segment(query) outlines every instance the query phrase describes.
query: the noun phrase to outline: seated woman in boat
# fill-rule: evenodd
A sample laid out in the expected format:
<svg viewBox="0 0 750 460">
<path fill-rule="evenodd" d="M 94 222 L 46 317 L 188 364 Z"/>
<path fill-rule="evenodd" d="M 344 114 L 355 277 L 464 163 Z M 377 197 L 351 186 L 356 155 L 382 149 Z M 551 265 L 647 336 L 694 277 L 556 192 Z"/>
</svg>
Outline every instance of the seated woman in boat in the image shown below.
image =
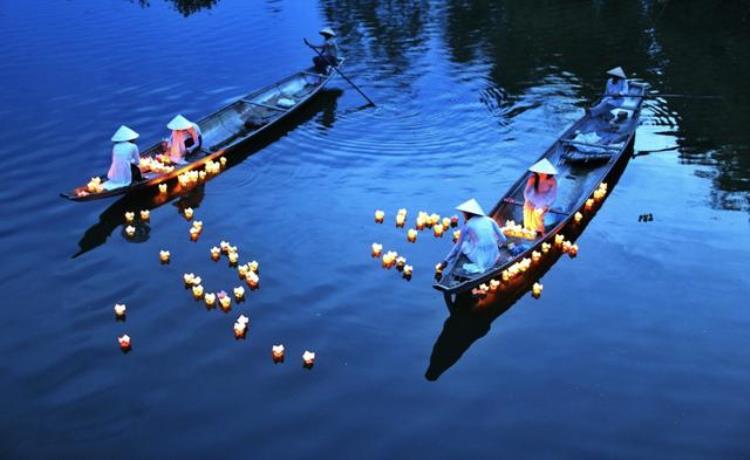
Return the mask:
<svg viewBox="0 0 750 460">
<path fill-rule="evenodd" d="M 463 213 L 465 222 L 460 232 L 460 237 L 441 265 L 444 269 L 450 265 L 455 264 L 461 255 L 465 255 L 469 262 L 463 264 L 461 268 L 467 273 L 472 274 L 482 273 L 494 266 L 500 256 L 499 247 L 506 243 L 506 238 L 495 221 L 486 215 L 477 201 L 472 198 L 455 208 Z"/>
<path fill-rule="evenodd" d="M 139 150 L 137 146 L 133 141 L 139 137 L 138 133 L 123 125 L 114 134 L 111 139 L 114 144 L 112 151 L 112 161 L 107 176 L 108 180 L 104 182 L 103 187 L 107 190 L 128 186 L 133 182 L 142 180 L 141 172 L 138 166 L 140 162 Z"/>
<path fill-rule="evenodd" d="M 624 96 L 629 95 L 629 88 L 627 78 L 624 71 L 621 67 L 610 69 L 607 73 L 611 78 L 607 82 L 605 91 L 605 95 L 597 105 L 589 109 L 589 114 L 594 117 L 597 117 L 607 113 L 616 108 L 620 107 L 624 101 Z"/>
<path fill-rule="evenodd" d="M 177 115 L 168 123 L 167 127 L 172 130 L 172 134 L 166 144 L 165 149 L 169 154 L 171 161 L 177 164 L 186 164 L 185 157 L 200 148 L 202 143 L 202 134 L 198 125 L 190 121 L 181 115 Z"/>
<path fill-rule="evenodd" d="M 524 199 L 525 199 L 523 211 L 525 229 L 535 231 L 541 234 L 545 232 L 544 218 L 547 212 L 556 199 L 557 191 L 557 182 L 554 176 L 557 174 L 557 169 L 545 158 L 534 164 L 529 169 L 532 173 L 527 182 L 524 192 Z"/>
<path fill-rule="evenodd" d="M 319 32 L 324 38 L 324 43 L 321 45 L 309 45 L 321 52 L 321 56 L 315 56 L 313 60 L 316 72 L 321 73 L 328 73 L 328 65 L 338 65 L 338 47 L 335 40 L 336 34 L 330 27 L 325 27 Z"/>
</svg>

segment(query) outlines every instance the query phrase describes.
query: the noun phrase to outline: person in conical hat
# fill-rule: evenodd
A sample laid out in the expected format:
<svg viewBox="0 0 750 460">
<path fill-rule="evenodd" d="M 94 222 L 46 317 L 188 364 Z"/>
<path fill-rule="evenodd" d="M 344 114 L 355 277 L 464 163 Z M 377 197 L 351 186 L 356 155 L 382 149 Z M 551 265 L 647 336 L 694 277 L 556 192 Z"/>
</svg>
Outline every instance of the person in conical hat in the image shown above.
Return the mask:
<svg viewBox="0 0 750 460">
<path fill-rule="evenodd" d="M 524 222 L 524 228 L 541 234 L 545 234 L 545 227 L 544 220 L 547 212 L 554 202 L 557 194 L 557 182 L 554 176 L 559 172 L 548 159 L 544 158 L 528 168 L 531 173 L 528 179 L 524 191 L 524 206 L 523 210 Z"/>
<path fill-rule="evenodd" d="M 329 66 L 337 66 L 339 63 L 339 53 L 337 44 L 335 39 L 336 33 L 329 27 L 325 27 L 318 32 L 324 37 L 324 43 L 321 45 L 314 45 L 309 43 L 305 40 L 308 45 L 320 51 L 321 55 L 313 57 L 313 62 L 315 66 L 315 70 L 319 73 L 327 74 L 329 70 Z"/>
<path fill-rule="evenodd" d="M 493 218 L 488 217 L 478 202 L 472 198 L 455 208 L 463 213 L 465 222 L 460 231 L 460 236 L 452 249 L 441 264 L 444 269 L 450 265 L 462 264 L 457 268 L 467 274 L 475 274 L 484 272 L 496 264 L 500 254 L 499 247 L 506 243 L 506 238 Z"/>
<path fill-rule="evenodd" d="M 114 144 L 112 151 L 112 162 L 107 174 L 108 180 L 104 182 L 103 186 L 107 190 L 128 186 L 133 182 L 142 180 L 141 172 L 138 166 L 140 162 L 139 150 L 134 141 L 139 137 L 138 133 L 126 126 L 122 125 L 114 134 L 111 139 Z"/>
<path fill-rule="evenodd" d="M 169 140 L 166 141 L 165 149 L 169 154 L 171 161 L 177 164 L 184 164 L 186 156 L 192 153 L 200 148 L 202 143 L 202 134 L 200 128 L 197 124 L 190 121 L 182 115 L 178 114 L 167 124 L 167 128 L 171 129 L 172 133 Z"/>
<path fill-rule="evenodd" d="M 614 109 L 620 107 L 624 101 L 624 96 L 629 95 L 629 87 L 627 77 L 622 67 L 618 66 L 607 71 L 607 75 L 611 77 L 606 83 L 605 94 L 599 103 L 588 111 L 589 115 L 593 117 L 597 117 L 610 112 Z"/>
</svg>

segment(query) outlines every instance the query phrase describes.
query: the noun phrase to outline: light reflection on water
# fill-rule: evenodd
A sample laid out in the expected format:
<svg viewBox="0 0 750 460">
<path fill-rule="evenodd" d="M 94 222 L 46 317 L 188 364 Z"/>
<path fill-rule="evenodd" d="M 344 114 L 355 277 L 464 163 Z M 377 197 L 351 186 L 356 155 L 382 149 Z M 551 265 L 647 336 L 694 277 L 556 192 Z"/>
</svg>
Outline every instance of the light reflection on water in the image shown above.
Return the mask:
<svg viewBox="0 0 750 460">
<path fill-rule="evenodd" d="M 749 316 L 742 306 L 750 291 L 744 271 L 749 263 L 747 93 L 743 78 L 748 37 L 731 28 L 680 33 L 692 20 L 687 10 L 653 21 L 649 4 L 616 2 L 540 4 L 533 2 L 249 2 L 224 0 L 187 16 L 199 2 L 150 2 L 148 9 L 131 2 L 7 3 L 0 6 L 0 114 L 6 162 L 2 171 L 0 242 L 4 255 L 2 288 L 11 303 L 4 309 L 0 341 L 3 406 L 1 452 L 16 456 L 179 455 L 206 457 L 218 446 L 262 456 L 316 456 L 333 451 L 340 456 L 495 456 L 497 450 L 535 455 L 656 457 L 748 453 L 742 429 L 750 411 L 745 397 Z M 469 195 L 489 207 L 601 89 L 601 71 L 618 63 L 662 92 L 720 94 L 721 102 L 662 99 L 648 100 L 635 150 L 680 149 L 636 157 L 580 241 L 580 257 L 561 261 L 544 277 L 545 293 L 539 301 L 524 297 L 494 321 L 447 317 L 440 295 L 431 289 L 431 268 L 451 243 L 421 235 L 417 245 L 408 245 L 401 230 L 371 223 L 373 209 L 449 212 Z M 340 79 L 266 146 L 240 152 L 238 163 L 195 193 L 153 208 L 147 241 L 135 245 L 122 237 L 121 215 L 128 207 L 151 207 L 131 200 L 72 205 L 56 194 L 108 165 L 109 135 L 121 123 L 131 124 L 147 140 L 165 135 L 164 125 L 177 111 L 195 117 L 307 65 L 310 57 L 301 40 L 329 22 L 340 32 L 348 73 L 379 105 L 372 110 Z M 239 282 L 234 272 L 208 259 L 208 249 L 224 238 L 236 243 L 242 255 L 262 261 L 262 288 L 228 315 L 195 304 L 179 279 L 186 270 L 202 274 L 208 290 L 228 289 Z M 411 283 L 378 268 L 368 255 L 373 240 L 406 254 L 416 271 Z M 432 383 L 425 379 L 438 339 L 447 328 L 449 351 L 464 350 Z M 206 225 L 199 243 L 191 243 L 177 208 L 188 202 Z M 241 311 L 253 319 L 247 341 L 234 342 L 230 325 Z M 113 338 L 126 330 L 134 339 L 134 352 L 123 357 Z M 282 341 L 290 352 L 284 365 L 271 364 L 270 345 Z M 307 347 L 319 353 L 314 370 L 304 372 L 298 357 Z M 113 322 L 113 303 L 127 302 L 130 315 L 124 324 Z M 172 250 L 173 263 L 161 267 L 156 258 L 160 248 Z M 638 223 L 638 214 L 653 212 L 655 222 Z"/>
</svg>

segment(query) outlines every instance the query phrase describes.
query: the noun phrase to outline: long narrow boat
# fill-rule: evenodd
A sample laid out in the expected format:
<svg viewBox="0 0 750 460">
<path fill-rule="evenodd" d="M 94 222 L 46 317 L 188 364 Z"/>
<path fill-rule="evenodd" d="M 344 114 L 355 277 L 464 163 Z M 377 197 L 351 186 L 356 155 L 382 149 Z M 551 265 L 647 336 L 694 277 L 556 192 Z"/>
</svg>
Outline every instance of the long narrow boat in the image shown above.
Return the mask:
<svg viewBox="0 0 750 460">
<path fill-rule="evenodd" d="M 61 193 L 62 197 L 75 201 L 86 201 L 105 198 L 147 189 L 169 181 L 191 171 L 203 169 L 207 163 L 218 161 L 222 156 L 229 155 L 234 148 L 252 139 L 276 125 L 311 99 L 325 86 L 335 73 L 334 69 L 329 69 L 328 73 L 319 73 L 312 67 L 244 96 L 196 122 L 202 131 L 203 142 L 201 148 L 186 158 L 190 162 L 184 165 L 170 164 L 164 153 L 162 143 L 157 144 L 141 152 L 143 180 L 121 187 L 108 190 L 103 186 L 107 179 L 105 175 L 92 178 L 92 182 L 78 187 L 67 193 Z"/>
<path fill-rule="evenodd" d="M 518 225 L 523 223 L 524 188 L 531 173 L 527 171 L 516 181 L 488 214 L 503 230 L 513 247 L 506 245 L 500 248 L 500 257 L 494 267 L 483 273 L 474 275 L 466 273 L 461 266 L 468 261 L 463 255 L 439 277 L 433 288 L 443 292 L 449 309 L 453 309 L 459 298 L 465 298 L 469 291 L 479 288 L 479 296 L 491 290 L 493 299 L 503 295 L 520 295 L 535 280 L 529 280 L 527 275 L 539 275 L 540 270 L 534 270 L 536 266 L 549 268 L 565 250 L 562 241 L 574 241 L 603 202 L 609 192 L 607 182 L 617 180 L 632 154 L 636 130 L 639 124 L 642 103 L 648 87 L 647 83 L 631 82 L 629 95 L 621 108 L 614 111 L 615 118 L 609 121 L 586 114 L 567 129 L 538 159 L 547 158 L 558 170 L 558 192 L 555 204 L 545 217 L 545 234 L 535 235 L 522 231 Z"/>
</svg>

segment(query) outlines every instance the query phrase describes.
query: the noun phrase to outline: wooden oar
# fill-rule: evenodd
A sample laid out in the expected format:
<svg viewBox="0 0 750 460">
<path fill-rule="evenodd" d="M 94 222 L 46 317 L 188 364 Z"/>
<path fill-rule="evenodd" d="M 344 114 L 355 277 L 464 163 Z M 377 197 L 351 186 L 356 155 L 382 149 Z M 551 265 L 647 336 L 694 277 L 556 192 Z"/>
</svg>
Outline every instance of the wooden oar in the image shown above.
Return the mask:
<svg viewBox="0 0 750 460">
<path fill-rule="evenodd" d="M 364 92 L 345 75 L 339 69 L 337 65 L 333 65 L 319 50 L 308 42 L 307 39 L 304 39 L 304 43 L 313 50 L 323 59 L 343 78 L 356 90 L 373 106 L 375 107 L 376 105 Z"/>
</svg>

